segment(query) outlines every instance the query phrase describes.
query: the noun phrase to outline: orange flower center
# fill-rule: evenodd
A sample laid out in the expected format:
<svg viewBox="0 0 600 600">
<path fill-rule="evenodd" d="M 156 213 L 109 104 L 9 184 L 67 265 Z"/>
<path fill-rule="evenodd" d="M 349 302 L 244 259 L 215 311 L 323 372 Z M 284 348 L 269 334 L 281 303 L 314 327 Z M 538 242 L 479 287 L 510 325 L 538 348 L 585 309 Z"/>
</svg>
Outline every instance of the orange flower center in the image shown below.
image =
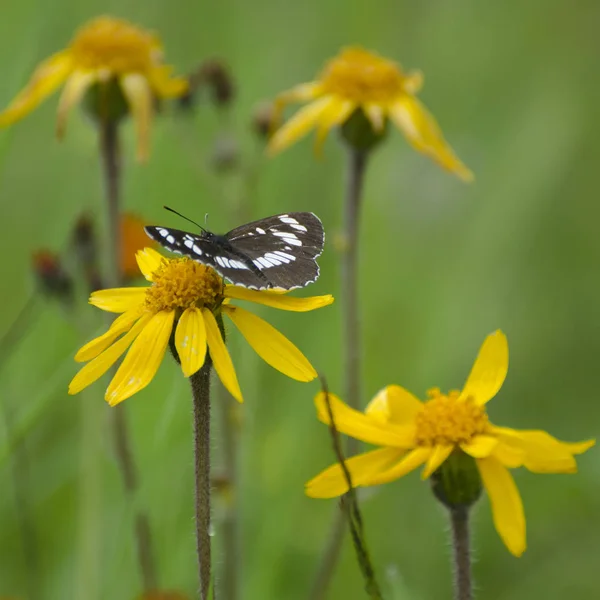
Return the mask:
<svg viewBox="0 0 600 600">
<path fill-rule="evenodd" d="M 159 40 L 154 35 L 131 24 L 126 21 L 107 17 L 99 17 L 82 27 L 72 41 L 70 47 L 76 68 L 99 70 L 107 76 L 136 72 L 147 72 L 152 66 L 162 58 Z"/>
<path fill-rule="evenodd" d="M 435 388 L 428 391 L 430 399 L 424 403 L 422 410 L 416 415 L 416 445 L 427 446 L 467 443 L 471 441 L 473 437 L 486 431 L 489 425 L 489 420 L 484 408 L 476 404 L 470 396 L 459 400 L 460 392 L 452 391 L 445 395 L 441 394 L 439 389 Z"/>
<path fill-rule="evenodd" d="M 220 276 L 212 268 L 205 266 L 187 258 L 169 260 L 165 259 L 160 267 L 152 274 L 154 284 L 146 290 L 145 304 L 146 308 L 154 313 L 164 310 L 184 310 L 191 307 L 201 308 L 205 306 L 213 310 L 223 301 L 223 282 Z"/>
<path fill-rule="evenodd" d="M 407 79 L 398 64 L 360 48 L 346 48 L 338 56 L 328 62 L 319 79 L 323 87 L 324 92 L 338 95 L 358 103 L 384 103 L 393 101 L 400 95 L 405 92 L 405 84 Z"/>
</svg>

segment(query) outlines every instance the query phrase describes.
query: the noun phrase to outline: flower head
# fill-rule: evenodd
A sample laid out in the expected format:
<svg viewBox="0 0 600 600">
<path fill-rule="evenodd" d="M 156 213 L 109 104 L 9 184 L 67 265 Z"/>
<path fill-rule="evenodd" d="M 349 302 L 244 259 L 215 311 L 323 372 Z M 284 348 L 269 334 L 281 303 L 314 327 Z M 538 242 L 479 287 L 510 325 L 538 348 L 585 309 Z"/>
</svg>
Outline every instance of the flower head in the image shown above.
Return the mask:
<svg viewBox="0 0 600 600">
<path fill-rule="evenodd" d="M 184 376 L 189 377 L 203 366 L 208 351 L 215 369 L 224 385 L 239 402 L 243 400 L 231 358 L 227 350 L 219 324 L 222 314 L 227 315 L 261 358 L 287 376 L 300 381 L 312 381 L 317 373 L 297 347 L 264 320 L 243 308 L 229 304 L 234 298 L 285 310 L 305 312 L 331 304 L 334 299 L 329 295 L 306 298 L 296 298 L 269 291 L 258 292 L 232 285 L 226 285 L 214 270 L 187 258 L 167 259 L 148 247 L 137 254 L 138 265 L 146 279 L 151 282 L 150 286 L 100 290 L 91 294 L 90 303 L 103 310 L 120 314 L 107 332 L 82 347 L 75 356 L 76 361 L 89 362 L 76 374 L 69 387 L 69 394 L 75 394 L 101 377 L 129 347 L 128 352 L 108 387 L 105 397 L 109 404 L 115 405 L 147 386 L 156 373 L 172 335 Z"/>
<path fill-rule="evenodd" d="M 574 473 L 577 468 L 574 455 L 582 453 L 595 444 L 594 440 L 576 443 L 561 442 L 542 430 L 518 430 L 496 426 L 490 422 L 485 407 L 486 403 L 495 396 L 503 384 L 508 368 L 508 347 L 506 337 L 498 330 L 486 338 L 463 389 L 444 394 L 437 388 L 430 390 L 426 401 L 422 402 L 400 386 L 389 386 L 380 391 L 367 407 L 364 414 L 350 408 L 337 398 L 330 395 L 335 424 L 339 431 L 382 448 L 353 457 L 346 461 L 354 486 L 380 485 L 399 478 L 424 464 L 422 479 L 429 478 L 453 453 L 462 452 L 474 459 L 483 483 L 490 498 L 495 526 L 508 549 L 518 557 L 526 549 L 525 520 L 522 502 L 518 490 L 508 469 L 523 467 L 535 473 Z M 307 483 L 306 493 L 311 497 L 324 498 L 339 496 L 347 491 L 347 484 L 339 465 L 334 465 Z M 324 396 L 320 393 L 315 400 L 320 421 L 330 423 Z"/>
<path fill-rule="evenodd" d="M 358 47 L 350 47 L 342 50 L 339 55 L 329 61 L 316 81 L 300 85 L 276 98 L 279 110 L 291 102 L 310 102 L 273 134 L 269 144 L 269 151 L 274 154 L 284 149 L 306 134 L 313 128 L 317 127 L 317 148 L 321 145 L 330 130 L 347 122 L 356 111 L 362 111 L 375 133 L 382 134 L 388 118 L 400 130 L 415 149 L 429 156 L 444 168 L 455 173 L 464 180 L 472 180 L 472 174 L 455 155 L 445 140 L 435 120 L 415 96 L 424 82 L 421 72 L 404 73 L 399 64 Z"/>
<path fill-rule="evenodd" d="M 149 148 L 149 131 L 152 114 L 154 97 L 169 98 L 181 96 L 187 89 L 186 79 L 171 77 L 171 68 L 163 63 L 161 42 L 154 34 L 137 27 L 126 21 L 105 16 L 94 19 L 82 27 L 73 38 L 68 48 L 53 55 L 40 64 L 32 76 L 28 85 L 0 116 L 0 127 L 7 126 L 17 121 L 33 110 L 48 96 L 64 83 L 64 88 L 59 102 L 57 124 L 57 134 L 60 138 L 64 133 L 69 110 L 82 99 L 87 91 L 96 84 L 117 83 L 137 123 L 138 137 L 138 158 L 142 160 L 147 157 Z"/>
</svg>

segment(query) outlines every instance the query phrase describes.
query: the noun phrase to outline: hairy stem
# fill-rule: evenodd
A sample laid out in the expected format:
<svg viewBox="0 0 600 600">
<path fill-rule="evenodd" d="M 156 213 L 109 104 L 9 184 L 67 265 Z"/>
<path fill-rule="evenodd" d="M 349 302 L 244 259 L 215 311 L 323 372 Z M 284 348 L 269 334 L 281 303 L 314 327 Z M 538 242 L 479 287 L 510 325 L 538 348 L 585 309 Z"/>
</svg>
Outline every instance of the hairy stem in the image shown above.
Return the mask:
<svg viewBox="0 0 600 600">
<path fill-rule="evenodd" d="M 360 212 L 364 179 L 367 162 L 367 153 L 348 146 L 348 167 L 346 191 L 344 207 L 344 251 L 341 262 L 342 271 L 341 294 L 343 301 L 342 309 L 343 357 L 344 397 L 349 406 L 359 411 L 362 383 L 361 373 L 360 318 L 360 307 L 358 293 L 358 252 Z M 345 530 L 343 511 L 336 511 L 311 590 L 310 600 L 321 600 L 325 598 L 340 554 Z M 359 441 L 349 437 L 347 447 L 348 454 L 352 456 L 358 451 Z"/>
<path fill-rule="evenodd" d="M 107 236 L 109 241 L 106 245 L 108 257 L 108 287 L 118 287 L 121 283 L 121 249 L 122 245 L 120 221 L 120 177 L 121 173 L 118 122 L 105 118 L 100 126 L 100 147 L 105 185 L 107 217 Z M 134 501 L 138 488 L 137 469 L 131 447 L 129 430 L 124 406 L 120 405 L 110 410 L 113 442 L 125 490 L 130 500 Z M 134 533 L 137 549 L 137 557 L 145 591 L 149 591 L 157 587 L 156 567 L 154 561 L 152 538 L 147 513 L 138 508 L 135 516 Z"/>
<path fill-rule="evenodd" d="M 201 590 L 201 600 L 208 600 L 209 591 L 211 586 L 211 547 L 210 524 L 211 492 L 210 469 L 210 381 L 211 361 L 208 355 L 205 362 L 200 370 L 190 377 L 193 399 L 194 448 L 195 466 L 195 508 L 198 566 Z M 215 598 L 214 589 L 211 597 Z"/>
<path fill-rule="evenodd" d="M 472 582 L 470 544 L 469 523 L 469 509 L 463 506 L 455 507 L 449 509 L 452 533 L 452 540 L 454 567 L 454 596 L 455 600 L 472 600 L 473 596 Z"/>
</svg>

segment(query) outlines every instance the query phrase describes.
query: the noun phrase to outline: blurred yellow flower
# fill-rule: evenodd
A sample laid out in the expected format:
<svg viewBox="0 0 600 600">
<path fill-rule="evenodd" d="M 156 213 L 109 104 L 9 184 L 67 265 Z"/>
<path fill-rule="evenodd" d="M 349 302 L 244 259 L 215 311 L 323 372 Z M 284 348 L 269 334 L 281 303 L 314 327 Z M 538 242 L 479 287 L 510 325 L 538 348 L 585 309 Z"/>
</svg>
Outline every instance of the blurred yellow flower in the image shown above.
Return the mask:
<svg viewBox="0 0 600 600">
<path fill-rule="evenodd" d="M 445 140 L 437 123 L 415 96 L 422 86 L 423 77 L 420 72 L 404 73 L 398 64 L 359 47 L 350 47 L 342 50 L 339 55 L 329 61 L 316 81 L 302 84 L 278 96 L 276 102 L 279 112 L 290 102 L 310 102 L 275 132 L 267 148 L 271 155 L 281 151 L 305 135 L 313 128 L 317 128 L 317 148 L 322 144 L 330 130 L 344 123 L 358 110 L 362 110 L 375 132 L 383 133 L 386 120 L 390 119 L 403 134 L 415 149 L 429 156 L 441 166 L 467 181 L 474 179 L 472 173 L 456 156 Z"/>
<path fill-rule="evenodd" d="M 59 103 L 57 121 L 57 134 L 60 138 L 64 133 L 69 110 L 82 99 L 92 85 L 117 81 L 136 122 L 138 139 L 137 153 L 140 160 L 147 158 L 149 150 L 149 131 L 152 117 L 154 96 L 161 98 L 179 97 L 187 91 L 187 82 L 184 78 L 171 78 L 171 67 L 163 64 L 162 46 L 160 40 L 152 33 L 139 28 L 124 20 L 103 16 L 90 21 L 77 32 L 68 48 L 51 56 L 38 66 L 27 86 L 0 115 L 0 127 L 8 126 L 28 114 L 61 85 L 65 84 Z"/>
<path fill-rule="evenodd" d="M 87 363 L 70 382 L 69 393 L 76 394 L 102 376 L 131 345 L 127 354 L 108 387 L 104 398 L 113 406 L 147 386 L 155 375 L 164 355 L 172 333 L 184 376 L 189 377 L 198 371 L 205 362 L 207 347 L 215 369 L 224 385 L 238 402 L 243 400 L 235 371 L 216 319 L 221 313 L 228 316 L 260 357 L 277 370 L 298 381 L 311 381 L 318 375 L 301 351 L 267 322 L 243 308 L 229 304 L 232 299 L 244 300 L 289 311 L 305 312 L 331 304 L 334 298 L 329 295 L 304 298 L 290 297 L 274 291 L 255 291 L 224 283 L 216 271 L 187 258 L 167 259 L 152 249 L 147 248 L 137 254 L 138 266 L 151 286 L 101 290 L 91 294 L 90 303 L 103 310 L 120 314 L 106 333 L 89 342 L 76 353 L 75 360 Z"/>
<path fill-rule="evenodd" d="M 511 553 L 519 557 L 526 549 L 526 532 L 524 510 L 519 492 L 508 469 L 522 466 L 535 473 L 575 473 L 577 468 L 574 455 L 583 453 L 595 444 L 594 440 L 577 443 L 564 443 L 541 430 L 518 430 L 493 425 L 488 418 L 484 405 L 497 394 L 503 383 L 508 369 L 508 347 L 505 335 L 499 330 L 486 338 L 463 389 L 444 395 L 437 388 L 429 391 L 429 399 L 423 403 L 406 390 L 398 386 L 387 386 L 367 406 L 364 414 L 350 408 L 330 393 L 330 399 L 336 427 L 341 432 L 369 443 L 383 447 L 351 458 L 346 461 L 354 486 L 378 485 L 397 479 L 424 464 L 422 479 L 429 478 L 453 452 L 464 452 L 475 460 L 482 480 L 490 499 L 496 530 Z M 348 488 L 340 466 L 335 464 L 307 483 L 306 494 L 316 498 L 331 498 L 345 493 Z M 330 423 L 324 395 L 320 393 L 315 400 L 320 421 Z"/>
<path fill-rule="evenodd" d="M 127 279 L 132 279 L 137 277 L 140 273 L 137 262 L 136 257 L 137 252 L 142 250 L 150 244 L 154 246 L 146 234 L 144 228 L 145 223 L 137 216 L 131 213 L 124 213 L 121 217 L 121 267 L 123 276 Z"/>
</svg>

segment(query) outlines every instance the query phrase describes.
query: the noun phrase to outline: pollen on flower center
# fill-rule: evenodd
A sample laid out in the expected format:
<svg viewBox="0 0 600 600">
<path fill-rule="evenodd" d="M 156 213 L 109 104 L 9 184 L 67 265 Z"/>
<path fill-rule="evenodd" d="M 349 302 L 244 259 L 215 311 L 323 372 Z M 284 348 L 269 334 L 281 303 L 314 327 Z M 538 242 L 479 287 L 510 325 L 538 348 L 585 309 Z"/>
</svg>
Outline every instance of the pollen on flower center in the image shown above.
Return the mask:
<svg viewBox="0 0 600 600">
<path fill-rule="evenodd" d="M 201 308 L 205 306 L 212 310 L 223 300 L 223 282 L 221 278 L 212 268 L 205 266 L 187 258 L 166 261 L 152 274 L 153 284 L 146 290 L 145 305 L 151 312 L 158 312 L 164 310 L 183 310 L 193 307 Z"/>
<path fill-rule="evenodd" d="M 439 389 L 435 388 L 428 392 L 431 399 L 425 402 L 422 409 L 416 418 L 416 440 L 418 445 L 425 446 L 433 446 L 439 444 L 457 444 L 470 442 L 475 435 L 483 433 L 487 430 L 489 422 L 488 416 L 483 407 L 477 405 L 471 397 L 459 400 L 460 392 L 452 391 L 447 395 L 441 394 Z"/>
<path fill-rule="evenodd" d="M 151 34 L 123 20 L 106 17 L 100 17 L 87 24 L 78 31 L 70 46 L 76 68 L 104 70 L 110 74 L 121 74 L 133 72 L 146 72 L 160 57 L 160 45 L 157 39 Z"/>
<path fill-rule="evenodd" d="M 404 90 L 405 77 L 397 64 L 360 48 L 347 48 L 327 64 L 320 77 L 320 81 L 325 93 L 332 93 L 359 103 L 394 101 Z"/>
</svg>

